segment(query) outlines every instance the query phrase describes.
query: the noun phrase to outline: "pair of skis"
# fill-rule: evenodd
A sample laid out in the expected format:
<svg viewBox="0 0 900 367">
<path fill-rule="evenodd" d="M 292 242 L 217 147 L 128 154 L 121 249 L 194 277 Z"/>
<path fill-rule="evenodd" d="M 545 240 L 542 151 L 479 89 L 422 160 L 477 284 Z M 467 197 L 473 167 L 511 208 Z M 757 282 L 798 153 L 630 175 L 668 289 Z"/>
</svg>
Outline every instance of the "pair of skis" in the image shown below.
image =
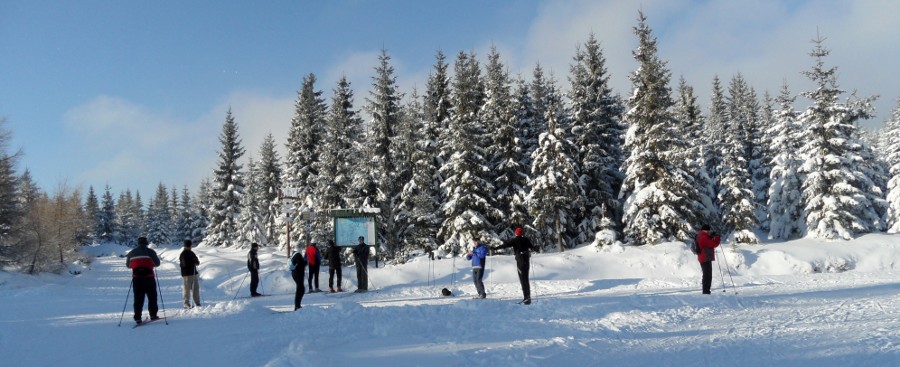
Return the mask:
<svg viewBox="0 0 900 367">
<path fill-rule="evenodd" d="M 132 328 L 132 329 L 147 325 L 158 321 L 166 321 L 166 317 L 161 317 L 154 319 L 150 319 L 149 317 L 144 319 L 143 319 L 141 323 L 136 323 Z"/>
</svg>

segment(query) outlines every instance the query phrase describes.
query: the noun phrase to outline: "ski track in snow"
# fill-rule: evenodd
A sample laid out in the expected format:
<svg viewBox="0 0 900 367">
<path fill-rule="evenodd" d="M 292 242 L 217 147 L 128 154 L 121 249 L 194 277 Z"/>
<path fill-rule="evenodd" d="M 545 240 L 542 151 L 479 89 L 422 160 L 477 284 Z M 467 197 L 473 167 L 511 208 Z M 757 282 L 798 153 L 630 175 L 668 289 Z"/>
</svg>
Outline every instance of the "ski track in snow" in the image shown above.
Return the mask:
<svg viewBox="0 0 900 367">
<path fill-rule="evenodd" d="M 578 279 L 592 273 L 582 269 L 598 255 L 593 249 L 580 249 L 562 254 L 536 255 L 532 306 L 517 305 L 522 296 L 511 257 L 493 256 L 485 280 L 489 299 L 476 301 L 467 262 L 448 260 L 434 261 L 436 285 L 426 284 L 428 261 L 419 259 L 403 266 L 370 267 L 370 292 L 355 295 L 355 268 L 344 267 L 344 294 L 307 293 L 301 310 L 291 313 L 294 285 L 287 272 L 283 255 L 272 250 L 263 255 L 262 290 L 272 297 L 232 299 L 247 294 L 248 279 L 237 289 L 245 275 L 245 250 L 199 248 L 202 306 L 187 310 L 181 308 L 181 281 L 177 267 L 178 248 L 161 248 L 162 266 L 157 269 L 168 320 L 132 330 L 132 297 L 125 303 L 130 277 L 123 258 L 112 256 L 95 258 L 90 270 L 76 277 L 44 276 L 37 283 L 26 276 L 1 273 L 0 286 L 0 355 L 15 366 L 86 366 L 125 363 L 132 366 L 183 365 L 237 366 L 339 366 L 363 364 L 370 366 L 687 366 L 900 366 L 900 274 L 896 270 L 813 274 L 734 275 L 735 288 L 715 270 L 713 296 L 700 295 L 697 265 L 676 256 L 653 267 L 673 269 L 676 276 L 617 279 Z M 623 255 L 620 267 L 640 267 L 642 259 Z M 449 287 L 455 296 L 439 297 L 439 289 Z M 319 282 L 327 290 L 327 270 L 323 268 Z M 116 327 L 125 305 L 122 327 Z"/>
</svg>

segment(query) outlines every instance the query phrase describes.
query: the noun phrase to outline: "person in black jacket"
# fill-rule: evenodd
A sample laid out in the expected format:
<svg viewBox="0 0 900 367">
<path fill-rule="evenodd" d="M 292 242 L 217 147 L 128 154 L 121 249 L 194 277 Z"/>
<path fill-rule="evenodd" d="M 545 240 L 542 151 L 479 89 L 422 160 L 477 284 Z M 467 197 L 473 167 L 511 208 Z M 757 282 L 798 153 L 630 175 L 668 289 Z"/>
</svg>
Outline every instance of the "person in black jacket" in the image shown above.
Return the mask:
<svg viewBox="0 0 900 367">
<path fill-rule="evenodd" d="M 367 267 L 369 255 L 369 248 L 365 241 L 365 237 L 361 236 L 358 238 L 359 244 L 353 248 L 352 252 L 356 259 L 356 266 L 358 283 L 356 292 L 367 292 L 368 280 Z"/>
<path fill-rule="evenodd" d="M 524 236 L 524 230 L 520 227 L 515 229 L 515 237 L 507 241 L 503 244 L 493 248 L 495 249 L 512 248 L 516 260 L 519 278 L 524 298 L 522 303 L 528 305 L 531 303 L 530 294 L 529 273 L 530 259 L 530 251 L 539 249 L 532 245 L 530 240 Z"/>
<path fill-rule="evenodd" d="M 184 240 L 183 250 L 179 257 L 180 268 L 183 281 L 183 304 L 184 308 L 188 309 L 193 307 L 190 301 L 192 295 L 195 306 L 201 306 L 199 292 L 199 278 L 198 267 L 200 263 L 199 259 L 196 254 L 192 251 L 192 244 L 191 240 Z"/>
<path fill-rule="evenodd" d="M 251 297 L 257 297 L 263 295 L 259 293 L 258 294 L 257 290 L 259 282 L 259 277 L 258 272 L 260 267 L 257 255 L 258 245 L 257 243 L 252 243 L 250 252 L 248 254 L 247 266 L 250 273 L 251 280 L 250 287 Z"/>
<path fill-rule="evenodd" d="M 305 293 L 304 280 L 304 275 L 307 264 L 302 253 L 298 251 L 293 254 L 290 260 L 290 264 L 291 276 L 296 285 L 295 297 L 294 302 L 295 310 L 302 308 L 301 303 Z"/>
<path fill-rule="evenodd" d="M 329 293 L 342 292 L 342 284 L 341 249 L 337 246 L 333 240 L 329 240 L 328 243 L 325 254 L 325 258 L 328 262 L 329 270 Z M 334 281 L 335 273 L 337 276 L 337 291 L 334 287 Z"/>
</svg>

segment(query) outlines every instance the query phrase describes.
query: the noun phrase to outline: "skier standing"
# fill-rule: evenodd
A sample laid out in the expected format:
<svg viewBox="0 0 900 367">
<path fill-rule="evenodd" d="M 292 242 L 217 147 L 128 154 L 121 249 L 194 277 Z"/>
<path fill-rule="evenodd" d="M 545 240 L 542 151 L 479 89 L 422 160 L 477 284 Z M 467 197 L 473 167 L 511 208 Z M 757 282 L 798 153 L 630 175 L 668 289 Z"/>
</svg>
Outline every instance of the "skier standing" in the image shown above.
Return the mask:
<svg viewBox="0 0 900 367">
<path fill-rule="evenodd" d="M 369 255 L 369 248 L 365 241 L 365 237 L 361 236 L 358 239 L 359 243 L 352 251 L 356 259 L 356 267 L 358 284 L 356 292 L 363 292 L 367 291 L 368 281 L 367 267 Z"/>
<path fill-rule="evenodd" d="M 257 251 L 259 246 L 256 242 L 251 244 L 251 249 L 248 254 L 247 265 L 250 275 L 251 280 L 250 287 L 251 297 L 257 297 L 263 295 L 259 293 L 258 294 L 257 290 L 259 282 L 259 277 L 258 272 L 260 267 L 257 255 Z"/>
<path fill-rule="evenodd" d="M 698 261 L 700 262 L 702 273 L 702 277 L 701 281 L 703 294 L 711 294 L 712 272 L 712 261 L 715 261 L 715 248 L 719 246 L 720 242 L 720 236 L 714 232 L 710 232 L 710 225 L 703 225 L 697 234 L 695 240 L 699 248 Z"/>
<path fill-rule="evenodd" d="M 126 254 L 126 267 L 132 269 L 133 275 L 132 281 L 134 293 L 134 319 L 137 324 L 142 324 L 141 314 L 142 315 L 145 295 L 148 301 L 148 309 L 151 321 L 159 319 L 158 315 L 157 292 L 156 282 L 154 268 L 160 265 L 160 260 L 156 252 L 148 247 L 148 241 L 146 237 L 139 237 L 137 241 L 137 247 Z"/>
<path fill-rule="evenodd" d="M 193 294 L 194 306 L 201 306 L 199 292 L 199 275 L 197 269 L 200 264 L 199 258 L 192 250 L 192 243 L 190 239 L 183 242 L 183 250 L 179 257 L 180 268 L 183 281 L 183 306 L 187 309 L 192 308 L 190 300 Z"/>
<path fill-rule="evenodd" d="M 319 273 L 322 257 L 316 243 L 310 243 L 305 250 L 305 257 L 309 267 L 308 281 L 310 293 L 316 292 L 320 292 L 319 285 Z"/>
<path fill-rule="evenodd" d="M 302 299 L 305 293 L 304 282 L 304 272 L 307 264 L 303 257 L 303 254 L 299 252 L 295 252 L 291 258 L 289 267 L 291 271 L 291 276 L 296 285 L 295 297 L 294 302 L 295 310 L 302 308 L 301 305 Z"/>
<path fill-rule="evenodd" d="M 328 246 L 326 249 L 325 257 L 328 261 L 329 271 L 329 292 L 331 293 L 343 291 L 341 286 L 342 282 L 342 273 L 340 248 L 338 248 L 333 240 L 329 240 Z M 337 289 L 335 292 L 334 281 L 335 273 L 337 276 Z"/>
<path fill-rule="evenodd" d="M 531 303 L 529 278 L 530 254 L 532 250 L 537 250 L 538 248 L 533 246 L 530 240 L 524 236 L 524 230 L 520 227 L 514 230 L 515 237 L 507 241 L 503 244 L 493 248 L 495 249 L 512 248 L 515 256 L 520 283 L 524 297 L 521 303 L 528 305 Z"/>
<path fill-rule="evenodd" d="M 468 252 L 466 258 L 472 261 L 473 273 L 473 279 L 478 295 L 476 298 L 482 299 L 486 298 L 486 293 L 484 288 L 483 279 L 486 261 L 487 249 L 485 245 L 480 242 L 478 238 L 473 239 L 474 248 Z"/>
</svg>

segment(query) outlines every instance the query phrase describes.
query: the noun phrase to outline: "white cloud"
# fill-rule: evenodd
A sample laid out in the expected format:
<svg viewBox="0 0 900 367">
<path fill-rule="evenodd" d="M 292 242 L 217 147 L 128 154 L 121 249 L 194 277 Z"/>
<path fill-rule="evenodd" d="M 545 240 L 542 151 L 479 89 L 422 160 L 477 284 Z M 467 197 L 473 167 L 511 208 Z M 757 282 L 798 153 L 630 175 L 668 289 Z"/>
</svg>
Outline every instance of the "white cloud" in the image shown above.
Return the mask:
<svg viewBox="0 0 900 367">
<path fill-rule="evenodd" d="M 74 149 L 79 149 L 80 163 L 71 167 L 72 172 L 60 172 L 85 186 L 92 185 L 97 189 L 108 183 L 116 193 L 127 188 L 140 191 L 145 199 L 152 195 L 160 182 L 169 187 L 174 186 L 180 188 L 185 185 L 195 191 L 201 180 L 212 175 L 220 147 L 218 139 L 228 108 L 232 109 L 247 156 L 258 157 L 258 150 L 266 135 L 271 132 L 279 143 L 285 141 L 293 108 L 292 97 L 280 98 L 256 92 L 241 91 L 233 93 L 195 120 L 187 121 L 155 113 L 149 108 L 117 97 L 100 96 L 65 113 L 63 120 L 78 144 Z"/>
</svg>

